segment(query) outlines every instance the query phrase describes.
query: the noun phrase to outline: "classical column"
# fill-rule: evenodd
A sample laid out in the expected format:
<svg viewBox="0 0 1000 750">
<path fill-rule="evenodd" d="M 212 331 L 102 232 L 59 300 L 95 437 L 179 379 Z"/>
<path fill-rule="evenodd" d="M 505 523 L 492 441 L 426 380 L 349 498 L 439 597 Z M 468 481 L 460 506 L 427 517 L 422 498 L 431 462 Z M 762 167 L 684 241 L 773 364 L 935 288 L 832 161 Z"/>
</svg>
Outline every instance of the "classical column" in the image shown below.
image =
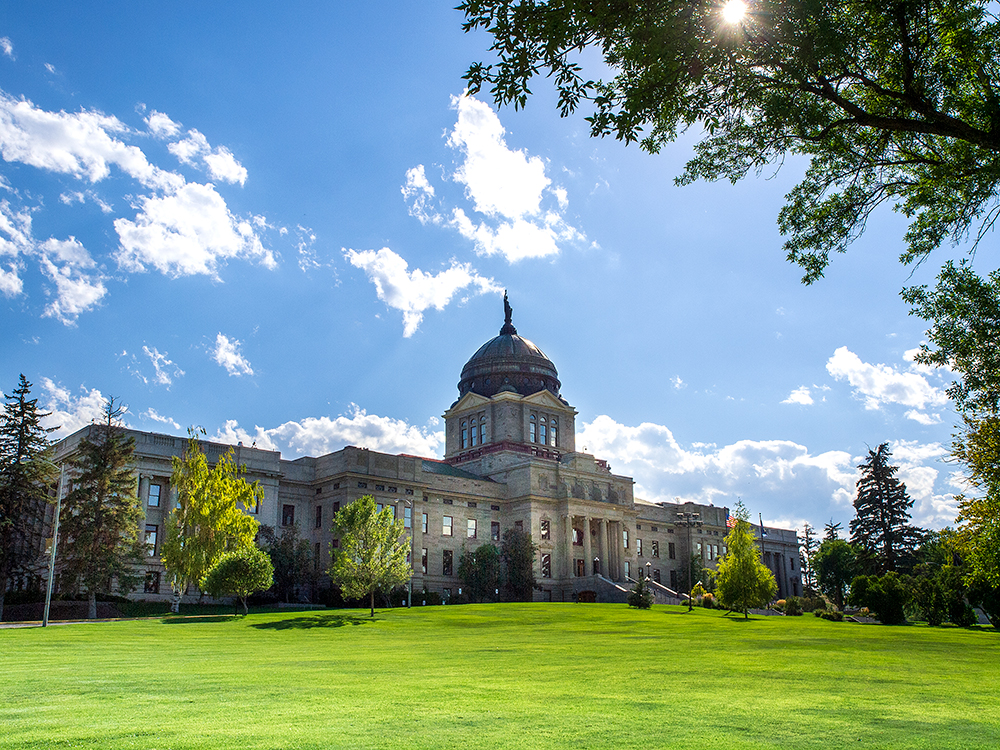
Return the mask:
<svg viewBox="0 0 1000 750">
<path fill-rule="evenodd" d="M 584 557 L 585 563 L 584 570 L 586 575 L 592 574 L 592 562 L 591 527 L 590 529 L 591 520 L 590 516 L 584 516 Z"/>
<path fill-rule="evenodd" d="M 600 564 L 599 568 L 600 572 L 606 576 L 610 573 L 609 566 L 609 557 L 607 539 L 607 532 L 608 524 L 606 519 L 600 518 L 598 521 L 598 551 L 597 555 L 600 559 Z"/>
</svg>

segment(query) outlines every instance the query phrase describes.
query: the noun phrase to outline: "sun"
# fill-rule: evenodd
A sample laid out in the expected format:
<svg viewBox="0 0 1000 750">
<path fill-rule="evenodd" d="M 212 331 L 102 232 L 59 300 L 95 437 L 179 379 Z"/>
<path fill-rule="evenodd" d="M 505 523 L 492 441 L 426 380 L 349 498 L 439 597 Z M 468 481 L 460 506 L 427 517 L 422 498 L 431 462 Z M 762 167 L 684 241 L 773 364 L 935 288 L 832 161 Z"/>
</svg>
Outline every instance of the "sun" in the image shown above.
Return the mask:
<svg viewBox="0 0 1000 750">
<path fill-rule="evenodd" d="M 722 15 L 725 22 L 732 24 L 740 22 L 746 14 L 747 10 L 747 6 L 744 0 L 729 0 L 722 8 Z"/>
</svg>

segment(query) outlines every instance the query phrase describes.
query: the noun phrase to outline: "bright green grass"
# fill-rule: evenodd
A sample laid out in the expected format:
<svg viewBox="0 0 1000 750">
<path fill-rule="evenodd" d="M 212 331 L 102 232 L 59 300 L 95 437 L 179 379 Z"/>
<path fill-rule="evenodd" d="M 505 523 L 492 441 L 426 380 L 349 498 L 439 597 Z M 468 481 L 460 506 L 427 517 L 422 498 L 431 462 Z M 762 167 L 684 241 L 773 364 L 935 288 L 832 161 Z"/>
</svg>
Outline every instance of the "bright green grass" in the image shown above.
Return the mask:
<svg viewBox="0 0 1000 750">
<path fill-rule="evenodd" d="M 525 604 L 434 607 L 378 611 L 374 622 L 357 610 L 69 625 L 40 629 L 0 630 L 0 748 L 586 748 L 1000 748 L 1000 634 L 990 630 L 934 629 L 918 626 L 889 627 L 827 622 L 814 617 L 742 619 L 707 610 L 658 607 L 643 613 L 620 605 Z"/>
</svg>

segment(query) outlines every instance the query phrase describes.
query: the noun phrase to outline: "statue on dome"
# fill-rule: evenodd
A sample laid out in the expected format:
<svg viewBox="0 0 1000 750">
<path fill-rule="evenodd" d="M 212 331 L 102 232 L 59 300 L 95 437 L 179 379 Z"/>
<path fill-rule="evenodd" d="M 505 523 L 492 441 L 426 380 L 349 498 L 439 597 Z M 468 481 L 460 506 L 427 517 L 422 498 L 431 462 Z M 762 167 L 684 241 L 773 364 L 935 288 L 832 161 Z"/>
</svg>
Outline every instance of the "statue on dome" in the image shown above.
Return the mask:
<svg viewBox="0 0 1000 750">
<path fill-rule="evenodd" d="M 512 324 L 512 308 L 509 303 L 508 298 L 507 292 L 505 289 L 503 301 L 504 302 L 505 318 L 505 326 L 508 326 Z"/>
</svg>

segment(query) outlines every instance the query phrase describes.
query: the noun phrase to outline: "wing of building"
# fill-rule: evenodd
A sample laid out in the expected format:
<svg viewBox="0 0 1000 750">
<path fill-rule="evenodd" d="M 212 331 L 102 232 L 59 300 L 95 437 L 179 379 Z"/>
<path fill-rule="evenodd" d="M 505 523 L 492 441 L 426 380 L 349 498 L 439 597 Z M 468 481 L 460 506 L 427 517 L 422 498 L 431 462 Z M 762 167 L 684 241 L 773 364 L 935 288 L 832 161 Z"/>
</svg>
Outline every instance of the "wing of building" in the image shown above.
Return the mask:
<svg viewBox="0 0 1000 750">
<path fill-rule="evenodd" d="M 326 455 L 286 460 L 277 452 L 239 445 L 235 448 L 237 460 L 264 489 L 264 501 L 252 511 L 261 523 L 280 528 L 298 524 L 301 536 L 310 539 L 322 570 L 339 542 L 332 520 L 338 509 L 367 493 L 402 519 L 412 540 L 413 590 L 437 592 L 445 599 L 462 594 L 457 562 L 463 550 L 498 541 L 507 527 L 527 530 L 538 547 L 535 573 L 540 586 L 535 598 L 548 601 L 623 601 L 632 578 L 648 574 L 661 601 L 690 588 L 686 563 L 694 555 L 710 569 L 725 552 L 727 508 L 691 503 L 649 503 L 633 496 L 633 478 L 615 474 L 606 462 L 575 448 L 575 410 L 561 395 L 557 369 L 539 347 L 516 332 L 505 295 L 506 319 L 498 335 L 479 348 L 462 368 L 457 399 L 444 413 L 446 440 L 444 459 L 382 453 L 352 446 Z M 146 589 L 135 597 L 169 597 L 169 586 L 158 555 L 167 515 L 172 507 L 171 458 L 182 454 L 187 438 L 131 430 L 136 442 L 139 494 L 146 510 L 145 531 L 150 552 Z M 764 561 L 776 576 L 780 596 L 801 594 L 798 542 L 794 531 L 764 528 Z M 61 464 L 74 454 L 87 427 L 59 442 L 55 459 Z M 210 464 L 232 446 L 203 442 Z"/>
</svg>

